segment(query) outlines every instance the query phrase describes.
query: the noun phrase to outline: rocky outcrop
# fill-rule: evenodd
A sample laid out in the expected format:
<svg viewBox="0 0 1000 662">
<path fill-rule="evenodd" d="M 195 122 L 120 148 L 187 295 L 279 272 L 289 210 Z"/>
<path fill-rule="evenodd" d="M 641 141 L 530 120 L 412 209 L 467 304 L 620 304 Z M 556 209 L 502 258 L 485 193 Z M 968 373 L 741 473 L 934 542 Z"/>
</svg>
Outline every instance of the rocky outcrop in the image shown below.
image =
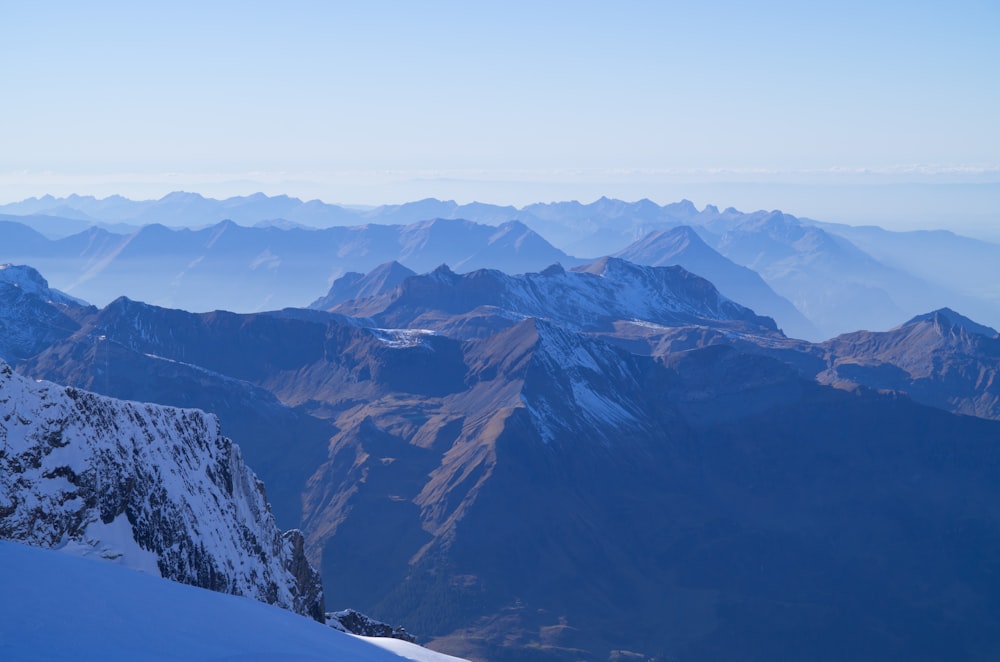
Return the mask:
<svg viewBox="0 0 1000 662">
<path fill-rule="evenodd" d="M 392 638 L 414 643 L 417 639 L 400 626 L 393 626 L 374 619 L 362 613 L 352 609 L 335 612 L 329 612 L 325 613 L 326 624 L 337 630 L 362 636 Z"/>
<path fill-rule="evenodd" d="M 201 411 L 127 402 L 21 377 L 0 361 L 0 537 L 88 556 L 98 556 L 184 583 L 257 599 L 323 621 L 324 605 L 320 578 L 304 558 L 302 537 L 298 530 L 282 533 L 276 526 L 261 483 L 244 462 L 239 447 L 221 434 L 218 419 Z"/>
</svg>

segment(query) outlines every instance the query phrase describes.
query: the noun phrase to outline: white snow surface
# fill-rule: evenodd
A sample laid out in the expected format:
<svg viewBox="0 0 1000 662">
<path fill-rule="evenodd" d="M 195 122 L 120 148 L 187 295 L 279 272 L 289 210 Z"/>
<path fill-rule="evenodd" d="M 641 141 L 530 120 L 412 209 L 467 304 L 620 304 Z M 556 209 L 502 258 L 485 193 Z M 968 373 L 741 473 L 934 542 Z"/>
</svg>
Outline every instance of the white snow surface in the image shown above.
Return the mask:
<svg viewBox="0 0 1000 662">
<path fill-rule="evenodd" d="M 462 662 L 455 658 L 395 640 L 377 641 L 345 634 L 301 616 L 249 599 L 214 592 L 172 582 L 108 563 L 0 540 L 0 585 L 3 591 L 0 601 L 0 660 L 15 662 L 104 662 L 124 660 L 151 662 L 399 662 L 406 659 L 422 662 Z"/>
<path fill-rule="evenodd" d="M 465 662 L 464 658 L 459 658 L 434 651 L 409 642 L 397 639 L 378 637 L 363 637 L 355 635 L 350 635 L 367 642 L 384 650 L 392 652 L 405 659 L 420 662 Z"/>
</svg>

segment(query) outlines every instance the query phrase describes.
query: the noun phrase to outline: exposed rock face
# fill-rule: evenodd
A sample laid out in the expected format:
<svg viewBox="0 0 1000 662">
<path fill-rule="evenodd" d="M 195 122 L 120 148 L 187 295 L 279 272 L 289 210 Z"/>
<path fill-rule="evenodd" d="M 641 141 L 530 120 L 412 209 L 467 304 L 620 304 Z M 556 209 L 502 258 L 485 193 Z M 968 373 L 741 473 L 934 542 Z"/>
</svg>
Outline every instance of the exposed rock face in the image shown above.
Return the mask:
<svg viewBox="0 0 1000 662">
<path fill-rule="evenodd" d="M 327 625 L 341 631 L 363 636 L 393 638 L 413 643 L 417 639 L 400 626 L 393 626 L 374 619 L 353 609 L 348 609 L 336 612 L 327 612 L 325 616 Z"/>
<path fill-rule="evenodd" d="M 220 434 L 218 419 L 203 412 L 121 401 L 18 376 L 4 363 L 0 363 L 0 537 L 114 560 L 177 581 L 222 592 L 247 596 L 322 620 L 324 602 L 319 576 L 306 562 L 300 532 L 277 530 L 260 481 L 245 465 L 238 447 Z"/>
</svg>

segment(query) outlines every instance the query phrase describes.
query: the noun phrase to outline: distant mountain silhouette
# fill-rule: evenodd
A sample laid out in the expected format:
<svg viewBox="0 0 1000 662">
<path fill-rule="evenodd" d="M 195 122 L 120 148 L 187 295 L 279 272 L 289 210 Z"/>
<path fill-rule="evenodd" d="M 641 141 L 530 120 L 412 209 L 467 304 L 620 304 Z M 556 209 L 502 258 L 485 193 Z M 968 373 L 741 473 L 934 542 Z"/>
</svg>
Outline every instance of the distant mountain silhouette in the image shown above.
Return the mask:
<svg viewBox="0 0 1000 662">
<path fill-rule="evenodd" d="M 568 267 L 605 255 L 620 255 L 642 262 L 647 260 L 623 253 L 652 233 L 662 233 L 690 225 L 708 245 L 736 264 L 755 271 L 777 295 L 788 300 L 807 320 L 806 324 L 755 285 L 738 294 L 732 284 L 716 283 L 725 294 L 774 318 L 792 335 L 815 341 L 858 329 L 886 330 L 898 321 L 932 308 L 953 307 L 995 326 L 1000 326 L 1000 294 L 986 284 L 1000 276 L 1000 249 L 998 245 L 941 232 L 892 232 L 870 227 L 857 228 L 802 219 L 777 211 L 744 212 L 707 205 L 700 211 L 688 200 L 661 206 L 647 199 L 631 202 L 602 198 L 590 203 L 570 202 L 537 203 L 520 208 L 479 203 L 463 204 L 432 199 L 366 208 L 353 208 L 281 196 L 253 195 L 217 200 L 178 191 L 159 200 L 132 201 L 116 196 L 103 199 L 81 196 L 35 198 L 0 206 L 1 219 L 17 219 L 56 240 L 94 225 L 121 235 L 131 235 L 143 224 L 207 227 L 229 219 L 241 225 L 301 232 L 304 227 L 325 228 L 370 225 L 372 236 L 332 247 L 322 274 L 299 295 L 277 285 L 286 275 L 252 274 L 242 291 L 225 290 L 210 298 L 204 283 L 184 284 L 197 279 L 202 251 L 191 255 L 189 262 L 172 265 L 156 287 L 132 271 L 125 279 L 136 287 L 125 294 L 144 300 L 196 309 L 232 308 L 248 311 L 304 304 L 316 298 L 338 277 L 350 271 L 366 272 L 380 263 L 396 260 L 419 272 L 445 262 L 460 272 L 488 266 L 514 273 L 540 269 L 558 260 Z M 416 264 L 399 251 L 384 248 L 397 238 L 375 232 L 376 225 L 416 225 L 435 218 L 495 226 L 518 220 L 487 251 L 469 247 L 460 255 L 451 254 Z M 102 304 L 123 292 L 101 287 L 100 270 L 110 256 L 86 245 L 77 248 L 92 257 L 80 276 L 64 272 L 65 257 L 51 258 L 46 250 L 8 249 L 4 228 L 0 226 L 0 261 L 27 263 L 43 270 L 58 287 Z M 520 227 L 528 227 L 567 255 L 587 256 L 576 262 L 570 257 L 508 261 L 497 255 L 519 244 L 524 255 L 546 252 L 526 246 Z M 250 265 L 275 267 L 275 248 L 266 246 L 250 257 L 241 256 L 237 271 Z"/>
<path fill-rule="evenodd" d="M 516 221 L 490 226 L 459 220 L 435 219 L 404 226 L 369 225 L 312 230 L 241 226 L 227 220 L 203 229 L 172 229 L 162 225 L 147 225 L 125 236 L 97 228 L 52 241 L 21 224 L 0 222 L 0 260 L 37 265 L 61 290 L 101 305 L 122 294 L 141 300 L 199 311 L 225 309 L 248 312 L 308 304 L 336 278 L 350 271 L 367 271 L 381 263 L 396 260 L 415 270 L 426 270 L 446 262 L 463 271 L 489 267 L 518 272 L 540 269 L 559 260 L 570 265 L 578 262 L 550 245 L 528 228 Z"/>
</svg>

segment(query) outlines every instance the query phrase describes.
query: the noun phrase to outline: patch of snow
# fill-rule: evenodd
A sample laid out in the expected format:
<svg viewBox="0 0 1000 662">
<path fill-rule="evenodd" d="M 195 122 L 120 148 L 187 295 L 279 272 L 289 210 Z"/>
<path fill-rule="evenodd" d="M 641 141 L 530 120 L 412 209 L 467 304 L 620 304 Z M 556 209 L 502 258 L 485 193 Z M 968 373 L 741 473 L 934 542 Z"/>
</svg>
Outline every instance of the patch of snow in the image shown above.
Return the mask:
<svg viewBox="0 0 1000 662">
<path fill-rule="evenodd" d="M 386 345 L 395 348 L 401 348 L 412 347 L 422 345 L 426 346 L 424 339 L 429 336 L 437 335 L 436 331 L 424 329 L 390 329 L 372 328 L 370 330 L 376 338 Z"/>
<path fill-rule="evenodd" d="M 67 539 L 54 548 L 64 553 L 86 558 L 98 558 L 114 562 L 120 565 L 156 576 L 161 577 L 156 554 L 140 547 L 136 541 L 133 529 L 124 512 L 107 525 L 99 519 L 90 523 L 86 528 L 81 540 Z"/>
</svg>

